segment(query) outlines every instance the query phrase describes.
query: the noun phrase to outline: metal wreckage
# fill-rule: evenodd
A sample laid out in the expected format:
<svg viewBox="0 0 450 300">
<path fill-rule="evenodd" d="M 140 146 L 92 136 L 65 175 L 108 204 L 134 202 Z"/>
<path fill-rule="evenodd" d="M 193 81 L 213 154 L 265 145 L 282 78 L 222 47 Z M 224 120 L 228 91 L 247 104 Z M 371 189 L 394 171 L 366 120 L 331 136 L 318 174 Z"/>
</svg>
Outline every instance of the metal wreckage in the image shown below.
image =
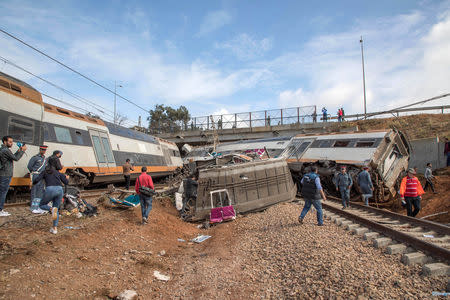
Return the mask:
<svg viewBox="0 0 450 300">
<path fill-rule="evenodd" d="M 300 187 L 300 179 L 313 165 L 318 167 L 323 187 L 328 194 L 338 196 L 333 181 L 341 165 L 345 165 L 354 182 L 351 193 L 353 198 L 357 197 L 359 189 L 356 178 L 363 166 L 368 166 L 375 190 L 371 201 L 380 206 L 391 206 L 397 203 L 396 196 L 401 178 L 407 169 L 410 153 L 410 145 L 404 134 L 394 129 L 384 130 L 343 132 L 309 135 L 302 134 L 291 137 L 283 137 L 218 144 L 213 152 L 211 146 L 197 148 L 185 157 L 184 163 L 192 170 L 196 170 L 198 177 L 196 192 L 184 196 L 181 215 L 185 221 L 195 221 L 208 219 L 212 208 L 229 205 L 233 205 L 237 213 L 243 213 L 261 210 L 280 202 L 292 200 Z M 190 183 L 185 180 L 183 186 Z"/>
</svg>

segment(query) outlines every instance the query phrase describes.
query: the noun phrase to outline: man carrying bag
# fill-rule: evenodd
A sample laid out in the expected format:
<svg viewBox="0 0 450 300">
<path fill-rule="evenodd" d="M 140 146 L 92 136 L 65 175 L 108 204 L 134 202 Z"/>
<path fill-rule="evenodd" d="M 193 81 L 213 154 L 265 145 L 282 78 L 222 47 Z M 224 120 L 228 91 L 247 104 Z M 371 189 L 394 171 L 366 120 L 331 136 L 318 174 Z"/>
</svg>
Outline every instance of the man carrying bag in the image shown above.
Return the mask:
<svg viewBox="0 0 450 300">
<path fill-rule="evenodd" d="M 151 176 L 147 174 L 147 167 L 143 166 L 141 170 L 142 171 L 141 175 L 137 179 L 135 185 L 135 192 L 139 195 L 141 207 L 142 215 L 142 224 L 147 224 L 148 220 L 148 216 L 152 208 L 152 196 L 155 194 L 154 189 L 154 185 Z"/>
</svg>

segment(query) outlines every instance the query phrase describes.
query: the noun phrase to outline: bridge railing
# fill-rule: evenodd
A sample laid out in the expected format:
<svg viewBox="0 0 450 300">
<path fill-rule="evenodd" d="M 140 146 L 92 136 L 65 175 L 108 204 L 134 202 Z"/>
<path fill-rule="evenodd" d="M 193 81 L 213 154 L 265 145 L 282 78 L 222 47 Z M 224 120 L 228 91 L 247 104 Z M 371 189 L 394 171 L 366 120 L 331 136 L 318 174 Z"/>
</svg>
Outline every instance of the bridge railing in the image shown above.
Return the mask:
<svg viewBox="0 0 450 300">
<path fill-rule="evenodd" d="M 258 111 L 229 114 L 207 116 L 195 117 L 191 118 L 187 123 L 169 128 L 154 128 L 149 132 L 154 134 L 169 133 L 176 133 L 181 131 L 206 130 L 213 130 L 213 125 L 212 118 L 214 122 L 214 128 L 219 129 L 246 128 L 272 126 L 294 124 L 304 124 L 309 123 L 324 122 L 322 111 L 318 112 L 316 106 L 304 106 L 299 107 Z M 450 105 L 439 105 L 439 106 L 407 108 L 382 111 L 364 114 L 354 114 L 345 116 L 345 121 L 356 120 L 384 115 L 390 115 L 399 116 L 400 113 L 413 113 L 429 111 L 434 111 L 442 113 L 448 112 Z M 338 116 L 329 114 L 326 121 L 334 122 L 338 121 Z"/>
<path fill-rule="evenodd" d="M 209 130 L 213 128 L 220 129 L 245 128 L 259 127 L 279 125 L 284 125 L 298 123 L 312 123 L 314 120 L 314 115 L 317 114 L 316 106 L 305 106 L 299 107 L 258 111 L 229 114 L 207 116 L 193 117 L 188 124 L 187 130 Z"/>
</svg>

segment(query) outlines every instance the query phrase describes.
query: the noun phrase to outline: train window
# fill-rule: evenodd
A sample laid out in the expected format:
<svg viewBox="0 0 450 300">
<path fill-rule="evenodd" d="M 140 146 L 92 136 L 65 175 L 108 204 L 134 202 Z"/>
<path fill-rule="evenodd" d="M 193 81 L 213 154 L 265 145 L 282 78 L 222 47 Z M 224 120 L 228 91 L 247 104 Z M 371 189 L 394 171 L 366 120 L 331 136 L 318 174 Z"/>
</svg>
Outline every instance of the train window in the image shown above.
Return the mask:
<svg viewBox="0 0 450 300">
<path fill-rule="evenodd" d="M 338 141 L 340 140 L 336 141 L 333 145 L 333 147 L 347 147 L 349 145 L 350 141 Z"/>
<path fill-rule="evenodd" d="M 11 89 L 19 93 L 21 93 L 21 88 L 20 87 L 13 84 L 11 84 Z"/>
<path fill-rule="evenodd" d="M 371 140 L 373 141 L 358 141 L 355 146 L 356 147 L 363 147 L 361 148 L 369 147 L 373 147 L 375 142 L 375 141 Z"/>
<path fill-rule="evenodd" d="M 69 129 L 55 126 L 54 128 L 57 141 L 59 142 L 66 143 L 72 143 L 72 137 L 71 137 Z"/>
<path fill-rule="evenodd" d="M 64 114 L 69 115 L 71 114 L 67 111 L 57 108 L 57 111 Z"/>
<path fill-rule="evenodd" d="M 304 142 L 304 144 L 303 142 L 297 150 L 297 154 L 302 154 L 308 146 L 309 146 L 310 142 Z"/>
<path fill-rule="evenodd" d="M 75 113 L 73 113 L 73 115 L 79 118 L 84 119 L 85 117 L 83 115 Z"/>
<path fill-rule="evenodd" d="M 17 140 L 23 142 L 31 143 L 33 142 L 34 132 L 34 123 L 26 121 L 22 119 L 19 119 L 15 117 L 10 117 L 8 125 L 8 135 L 12 136 L 14 140 Z"/>
<path fill-rule="evenodd" d="M 103 146 L 104 149 L 109 163 L 114 163 L 114 157 L 111 148 L 110 144 L 107 138 L 103 137 L 101 138 Z"/>
<path fill-rule="evenodd" d="M 75 136 L 74 134 L 75 139 L 75 143 L 79 145 L 83 145 L 84 144 L 84 140 L 82 135 L 80 131 L 75 131 Z"/>
<path fill-rule="evenodd" d="M 97 154 L 97 158 L 99 163 L 106 163 L 106 156 L 100 141 L 99 137 L 97 136 L 92 135 L 92 138 L 96 154 Z"/>
<path fill-rule="evenodd" d="M 0 86 L 4 87 L 8 89 L 10 89 L 10 87 L 9 82 L 0 79 Z"/>
</svg>

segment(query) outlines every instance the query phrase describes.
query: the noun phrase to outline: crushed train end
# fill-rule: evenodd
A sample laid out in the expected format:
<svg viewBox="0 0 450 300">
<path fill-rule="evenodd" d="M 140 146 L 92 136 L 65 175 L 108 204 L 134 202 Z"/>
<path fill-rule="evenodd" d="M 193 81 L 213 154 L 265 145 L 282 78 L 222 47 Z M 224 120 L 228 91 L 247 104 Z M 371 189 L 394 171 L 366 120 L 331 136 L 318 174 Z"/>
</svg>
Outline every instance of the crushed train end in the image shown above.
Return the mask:
<svg viewBox="0 0 450 300">
<path fill-rule="evenodd" d="M 237 213 L 244 213 L 261 210 L 277 203 L 294 199 L 296 192 L 296 188 L 285 159 L 276 159 L 258 160 L 237 164 L 223 166 L 219 166 L 207 169 L 199 170 L 197 197 L 191 197 L 185 203 L 181 213 L 183 219 L 187 221 L 198 221 L 208 219 L 212 208 L 211 202 L 211 192 L 226 189 L 230 198 L 232 205 Z"/>
</svg>

